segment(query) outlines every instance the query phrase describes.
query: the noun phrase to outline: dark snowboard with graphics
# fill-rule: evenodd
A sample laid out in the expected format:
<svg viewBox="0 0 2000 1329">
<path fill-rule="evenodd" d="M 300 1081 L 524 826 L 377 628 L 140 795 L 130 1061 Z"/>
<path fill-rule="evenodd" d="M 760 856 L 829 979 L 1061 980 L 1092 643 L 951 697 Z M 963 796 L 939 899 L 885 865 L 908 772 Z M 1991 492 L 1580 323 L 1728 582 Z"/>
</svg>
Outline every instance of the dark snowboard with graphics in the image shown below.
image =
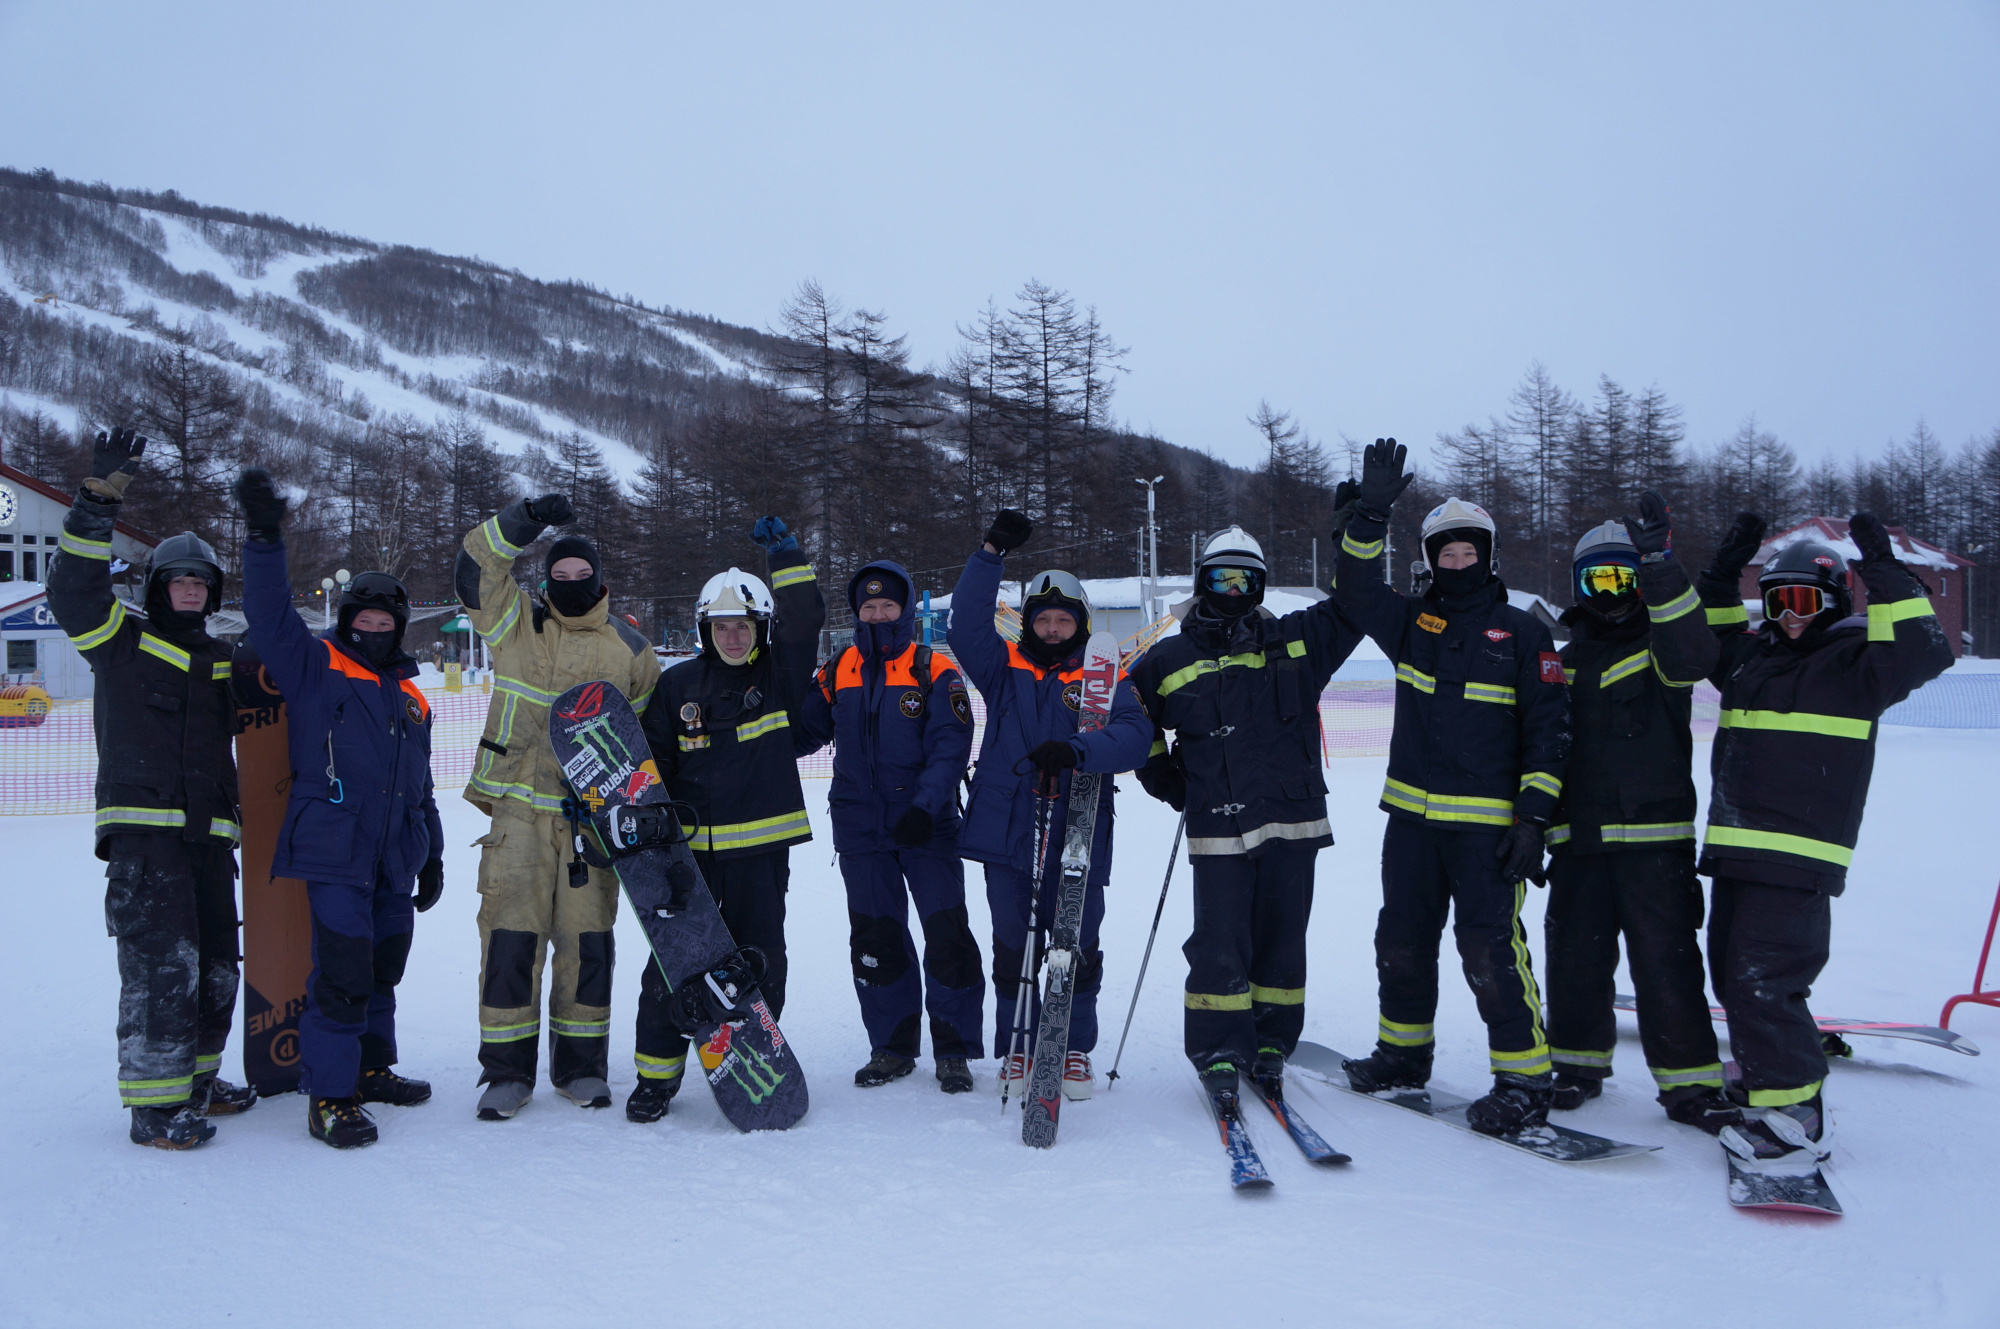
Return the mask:
<svg viewBox="0 0 2000 1329">
<path fill-rule="evenodd" d="M 657 809 L 673 818 L 675 809 L 661 780 L 638 716 L 615 685 L 600 680 L 573 687 L 556 701 L 549 714 L 549 739 L 568 786 L 580 804 L 596 848 L 608 856 L 672 993 L 703 983 L 739 951 L 700 873 L 687 839 L 695 827 L 682 817 L 672 843 L 627 848 L 619 828 L 632 822 L 619 816 L 622 809 Z M 690 1032 L 701 1068 L 724 1115 L 742 1131 L 787 1129 L 803 1117 L 809 1105 L 805 1077 L 791 1047 L 760 994 L 738 999 L 745 1016 L 729 1022 L 706 1021 Z"/>
<path fill-rule="evenodd" d="M 243 840 L 241 856 L 244 1036 L 241 1043 L 245 1078 L 263 1098 L 296 1091 L 300 1078 L 298 1028 L 311 968 L 311 919 L 304 880 L 270 876 L 277 840 L 286 813 L 292 776 L 285 702 L 249 643 L 236 645 L 232 659 L 232 690 L 237 709 L 236 755 Z"/>
</svg>

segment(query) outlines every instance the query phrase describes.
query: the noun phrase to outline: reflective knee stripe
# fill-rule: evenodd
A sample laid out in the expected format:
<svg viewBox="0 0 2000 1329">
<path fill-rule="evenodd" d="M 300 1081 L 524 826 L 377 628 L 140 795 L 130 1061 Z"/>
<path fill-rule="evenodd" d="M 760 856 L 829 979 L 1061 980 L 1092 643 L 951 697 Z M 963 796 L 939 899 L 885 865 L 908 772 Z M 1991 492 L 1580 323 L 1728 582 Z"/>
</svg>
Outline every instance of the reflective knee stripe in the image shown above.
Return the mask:
<svg viewBox="0 0 2000 1329">
<path fill-rule="evenodd" d="M 1654 1067 L 1649 1069 L 1658 1086 L 1663 1090 L 1689 1086 L 1709 1086 L 1721 1089 L 1725 1084 L 1722 1063 L 1715 1063 L 1710 1065 L 1676 1070 Z"/>
<path fill-rule="evenodd" d="M 186 672 L 190 671 L 192 658 L 189 652 L 149 633 L 141 631 L 138 649 Z"/>
<path fill-rule="evenodd" d="M 785 710 L 776 710 L 748 724 L 739 726 L 735 731 L 736 738 L 739 743 L 744 743 L 789 725 L 788 714 Z"/>
<path fill-rule="evenodd" d="M 1385 543 L 1381 540 L 1370 542 L 1359 542 L 1343 530 L 1341 546 L 1342 551 L 1360 559 L 1372 559 L 1381 556 Z"/>
<path fill-rule="evenodd" d="M 186 813 L 181 810 L 114 806 L 97 809 L 94 825 L 98 828 L 114 825 L 132 825 L 163 828 L 183 827 L 186 823 Z"/>
<path fill-rule="evenodd" d="M 235 843 L 241 843 L 242 833 L 240 825 L 228 819 L 217 817 L 211 819 L 209 834 L 227 839 Z"/>
<path fill-rule="evenodd" d="M 635 1052 L 634 1056 L 636 1068 L 640 1077 L 648 1079 L 672 1079 L 680 1077 L 683 1073 L 686 1059 L 686 1054 L 673 1058 L 658 1058 Z"/>
<path fill-rule="evenodd" d="M 702 826 L 692 842 L 696 849 L 713 852 L 771 844 L 797 836 L 809 836 L 810 824 L 806 810 L 800 810 L 778 816 L 744 823 Z"/>
<path fill-rule="evenodd" d="M 1415 786 L 1390 778 L 1385 783 L 1381 801 L 1397 808 L 1417 813 L 1430 820 L 1506 826 L 1514 824 L 1512 801 L 1481 797 L 1432 794 Z"/>
<path fill-rule="evenodd" d="M 59 533 L 58 548 L 65 553 L 108 562 L 112 555 L 109 541 L 91 540 L 64 530 Z"/>
<path fill-rule="evenodd" d="M 1496 1074 L 1505 1073 L 1523 1076 L 1536 1076 L 1550 1074 L 1553 1068 L 1550 1051 L 1545 1044 L 1538 1044 L 1535 1048 L 1518 1052 L 1489 1049 L 1490 1068 Z"/>
<path fill-rule="evenodd" d="M 1305 988 L 1274 988 L 1251 984 L 1250 995 L 1253 1002 L 1280 1005 L 1302 1005 L 1305 998 Z"/>
<path fill-rule="evenodd" d="M 559 1036 L 580 1038 L 609 1037 L 609 1021 L 593 1022 L 574 1022 L 551 1017 L 550 1024 L 552 1031 Z"/>
<path fill-rule="evenodd" d="M 1820 1080 L 1799 1088 L 1789 1089 L 1750 1089 L 1749 1094 L 1750 1107 L 1781 1107 L 1806 1102 L 1820 1093 L 1824 1081 Z"/>
<path fill-rule="evenodd" d="M 1398 682 L 1408 684 L 1418 691 L 1427 695 L 1435 693 L 1436 681 L 1433 676 L 1404 663 L 1397 663 L 1395 670 L 1395 677 Z"/>
<path fill-rule="evenodd" d="M 481 1024 L 481 1042 L 486 1043 L 506 1043 L 535 1038 L 539 1034 L 540 1022 L 538 1018 L 524 1023 L 497 1026 Z"/>
<path fill-rule="evenodd" d="M 1691 588 L 1661 605 L 1648 605 L 1648 614 L 1652 623 L 1659 624 L 1674 621 L 1700 607 L 1699 598 Z M 1747 622 L 1747 609 L 1744 615 Z"/>
<path fill-rule="evenodd" d="M 1604 1052 L 1550 1048 L 1550 1054 L 1554 1063 L 1604 1069 L 1609 1069 L 1613 1061 L 1613 1051 Z"/>
<path fill-rule="evenodd" d="M 1705 608 L 1705 617 L 1709 626 L 1714 627 L 1736 624 L 1748 625 L 1748 614 L 1747 607 L 1741 604 L 1730 606 Z"/>
<path fill-rule="evenodd" d="M 1190 992 L 1184 994 L 1184 1006 L 1190 1010 L 1247 1011 L 1251 1008 L 1252 996 L 1248 992 L 1237 994 L 1216 994 Z"/>
<path fill-rule="evenodd" d="M 1392 1046 L 1405 1047 L 1416 1047 L 1431 1044 L 1434 1040 L 1434 1023 L 1405 1024 L 1378 1017 L 1378 1036 L 1381 1042 Z"/>
<path fill-rule="evenodd" d="M 1795 835 L 1712 824 L 1707 828 L 1707 845 L 1768 850 L 1834 863 L 1844 868 L 1851 864 L 1852 850 L 1832 843 Z"/>
<path fill-rule="evenodd" d="M 1609 687 L 1647 668 L 1651 661 L 1650 647 L 1609 665 L 1600 676 L 1599 688 Z"/>
<path fill-rule="evenodd" d="M 106 621 L 98 627 L 82 634 L 71 634 L 71 640 L 79 651 L 88 651 L 104 644 L 113 637 L 125 621 L 126 613 L 123 603 L 114 598 Z"/>
<path fill-rule="evenodd" d="M 193 1074 L 166 1079 L 144 1080 L 119 1080 L 119 1086 L 122 1103 L 126 1106 L 150 1107 L 169 1106 L 184 1102 L 191 1093 Z"/>
<path fill-rule="evenodd" d="M 1803 712 L 1787 712 L 1763 710 L 1726 709 L 1719 713 L 1718 728 L 1812 733 L 1862 740 L 1870 739 L 1874 723 L 1868 720 Z"/>
<path fill-rule="evenodd" d="M 1867 608 L 1867 639 L 1872 642 L 1894 641 L 1894 624 L 1913 618 L 1933 616 L 1934 612 L 1927 598 L 1917 596 L 1908 599 L 1880 604 L 1871 603 Z"/>
</svg>

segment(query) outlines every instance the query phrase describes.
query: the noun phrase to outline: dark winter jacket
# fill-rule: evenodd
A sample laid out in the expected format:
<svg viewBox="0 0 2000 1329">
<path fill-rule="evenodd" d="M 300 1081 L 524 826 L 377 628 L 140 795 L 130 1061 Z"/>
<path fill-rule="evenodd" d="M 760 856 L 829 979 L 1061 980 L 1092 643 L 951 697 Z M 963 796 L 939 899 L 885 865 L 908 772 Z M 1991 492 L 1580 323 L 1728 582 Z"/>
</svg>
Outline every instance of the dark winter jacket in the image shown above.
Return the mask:
<svg viewBox="0 0 2000 1329">
<path fill-rule="evenodd" d="M 1177 633 L 1163 638 L 1132 665 L 1132 679 L 1142 703 L 1160 732 L 1141 779 L 1157 797 L 1168 797 L 1166 731 L 1177 732 L 1180 764 L 1184 774 L 1189 854 L 1256 854 L 1278 839 L 1309 848 L 1333 843 L 1326 810 L 1318 701 L 1328 681 L 1361 639 L 1361 633 L 1332 598 L 1280 618 L 1261 609 L 1233 620 L 1211 612 L 1197 599 Z"/>
<path fill-rule="evenodd" d="M 774 609 L 767 640 L 744 665 L 728 665 L 708 650 L 663 672 L 643 721 L 646 736 L 672 798 L 692 804 L 700 820 L 693 847 L 720 857 L 742 857 L 810 840 L 811 833 L 793 749 L 801 708 L 809 693 L 826 608 L 813 570 L 803 553 L 792 550 L 766 554 Z"/>
<path fill-rule="evenodd" d="M 1570 747 L 1570 714 L 1562 662 L 1547 628 L 1529 613 L 1511 607 L 1499 579 L 1463 597 L 1404 597 L 1382 578 L 1385 524 L 1357 514 L 1341 540 L 1336 595 L 1343 609 L 1396 662 L 1396 706 L 1388 774 L 1380 805 L 1388 814 L 1454 830 L 1493 829 L 1521 821 L 1548 825 L 1560 795 Z"/>
<path fill-rule="evenodd" d="M 964 680 L 944 655 L 914 642 L 915 605 L 905 603 L 900 619 L 888 624 L 855 624 L 855 642 L 823 666 L 806 700 L 798 747 L 801 756 L 830 740 L 836 744 L 829 807 L 836 850 L 841 853 L 885 852 L 896 847 L 889 831 L 912 805 L 932 818 L 932 844 L 953 853 L 960 825 L 957 794 L 971 748 L 972 714 Z M 910 585 L 908 574 L 895 562 L 877 561 L 860 570 L 855 581 L 873 571 L 887 571 Z"/>
<path fill-rule="evenodd" d="M 1564 615 L 1573 637 L 1561 652 L 1569 689 L 1574 743 L 1556 818 L 1546 837 L 1550 846 L 1569 845 L 1579 853 L 1694 839 L 1697 799 L 1692 774 L 1692 687 L 1713 670 L 1718 648 L 1683 568 L 1671 557 L 1639 566 L 1640 595 L 1647 612 L 1611 624 L 1578 607 Z"/>
<path fill-rule="evenodd" d="M 114 597 L 110 574 L 110 541 L 119 505 L 81 492 L 65 519 L 56 557 L 51 560 L 47 585 L 49 610 L 94 671 L 93 715 L 98 757 L 95 787 L 97 852 L 104 859 L 107 836 L 138 831 L 172 832 L 191 842 L 240 842 L 237 777 L 231 744 L 237 715 L 230 688 L 230 648 L 210 637 L 202 627 L 156 626 Z"/>
<path fill-rule="evenodd" d="M 1079 694 L 1085 643 L 1078 643 L 1075 655 L 1046 669 L 1000 635 L 992 618 L 1004 566 L 1001 557 L 982 549 L 972 554 L 953 593 L 948 642 L 961 668 L 984 698 L 986 726 L 957 843 L 962 857 L 1034 872 L 1035 775 L 1022 773 L 1026 753 L 1048 740 L 1068 740 L 1080 755 L 1079 770 L 1103 774 L 1134 770 L 1145 761 L 1154 732 L 1128 679 L 1121 675 L 1106 726 L 1090 734 L 1078 731 Z M 1089 881 L 1102 886 L 1110 876 L 1115 787 L 1102 780 Z M 1067 820 L 1069 773 L 1065 772 L 1051 811 L 1048 844 L 1061 844 Z"/>
<path fill-rule="evenodd" d="M 370 885 L 379 873 L 397 886 L 410 885 L 426 862 L 442 855 L 442 834 L 430 766 L 432 728 L 429 704 L 414 680 L 419 668 L 407 654 L 380 671 L 329 638 L 312 634 L 292 606 L 283 544 L 249 541 L 243 547 L 244 601 L 248 638 L 287 705 L 292 784 L 269 875 L 340 884 Z"/>
<path fill-rule="evenodd" d="M 1952 652 L 1920 582 L 1893 559 L 1856 568 L 1868 591 L 1867 615 L 1851 617 L 1792 641 L 1770 620 L 1754 633 L 1740 626 L 1744 612 L 1735 577 L 1704 573 L 1699 588 L 1721 640 L 1713 678 L 1721 693 L 1719 724 L 1711 755 L 1712 787 L 1707 830 L 1699 872 L 1841 894 L 1861 823 L 1872 767 L 1879 718 L 1885 710 L 1952 665 Z"/>
</svg>

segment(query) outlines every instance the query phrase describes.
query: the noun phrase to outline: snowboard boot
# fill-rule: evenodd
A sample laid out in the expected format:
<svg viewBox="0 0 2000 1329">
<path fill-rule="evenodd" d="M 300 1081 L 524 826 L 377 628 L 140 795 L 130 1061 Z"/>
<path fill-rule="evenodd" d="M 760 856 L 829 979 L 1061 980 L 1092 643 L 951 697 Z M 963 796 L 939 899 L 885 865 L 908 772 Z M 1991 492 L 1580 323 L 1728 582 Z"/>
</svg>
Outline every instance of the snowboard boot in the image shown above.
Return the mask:
<svg viewBox="0 0 2000 1329">
<path fill-rule="evenodd" d="M 1375 1051 L 1365 1058 L 1343 1061 L 1342 1067 L 1348 1076 L 1350 1087 L 1359 1093 L 1374 1093 L 1392 1089 L 1420 1089 L 1426 1084 L 1431 1073 L 1433 1045 L 1427 1043 L 1417 1047 L 1402 1047 L 1378 1041 Z"/>
<path fill-rule="evenodd" d="M 1495 1075 L 1494 1088 L 1466 1108 L 1466 1120 L 1471 1129 L 1480 1133 L 1496 1136 L 1506 1136 L 1546 1125 L 1553 1092 L 1552 1076 L 1548 1074 L 1529 1076 L 1503 1072 Z"/>
<path fill-rule="evenodd" d="M 1686 1086 L 1661 1095 L 1659 1100 L 1670 1119 L 1702 1130 L 1712 1135 L 1718 1135 L 1726 1127 L 1743 1125 L 1743 1108 L 1726 1097 L 1720 1089 L 1708 1086 Z"/>
<path fill-rule="evenodd" d="M 578 1076 L 565 1084 L 556 1086 L 556 1093 L 581 1107 L 591 1109 L 603 1109 L 612 1106 L 612 1095 L 608 1083 L 605 1079 L 593 1076 Z"/>
<path fill-rule="evenodd" d="M 1266 1047 L 1259 1050 L 1250 1070 L 1250 1078 L 1263 1096 L 1273 1101 L 1283 1101 L 1284 1054 L 1275 1048 Z"/>
<path fill-rule="evenodd" d="M 867 1064 L 855 1072 L 854 1082 L 857 1087 L 876 1087 L 909 1075 L 915 1068 L 915 1060 L 887 1050 L 876 1051 Z"/>
<path fill-rule="evenodd" d="M 971 1091 L 975 1085 L 966 1057 L 944 1056 L 936 1059 L 935 1073 L 941 1091 L 948 1094 L 957 1094 Z"/>
<path fill-rule="evenodd" d="M 363 1103 L 376 1103 L 397 1106 L 414 1106 L 428 1101 L 432 1093 L 430 1083 L 401 1076 L 388 1067 L 375 1067 L 362 1069 L 357 1086 L 357 1095 Z"/>
<path fill-rule="evenodd" d="M 247 1086 L 235 1086 L 216 1075 L 196 1080 L 189 1103 L 199 1106 L 201 1116 L 210 1117 L 239 1114 L 249 1110 L 259 1099 L 254 1088 Z"/>
<path fill-rule="evenodd" d="M 1199 1073 L 1203 1090 L 1208 1096 L 1218 1117 L 1226 1121 L 1240 1119 L 1240 1092 L 1238 1068 L 1232 1062 L 1218 1061 Z"/>
<path fill-rule="evenodd" d="M 314 1097 L 310 1101 L 308 1117 L 309 1131 L 312 1137 L 339 1149 L 347 1149 L 371 1145 L 377 1141 L 378 1131 L 359 1096 L 343 1098 Z"/>
<path fill-rule="evenodd" d="M 1823 1034 L 1821 1039 L 1823 1055 L 1829 1058 L 1852 1058 L 1854 1054 L 1852 1048 L 1840 1034 L 1829 1032 Z"/>
<path fill-rule="evenodd" d="M 1064 1074 L 1061 1083 L 1061 1091 L 1064 1098 L 1071 1101 L 1081 1101 L 1091 1099 L 1094 1088 L 1094 1080 L 1089 1056 L 1085 1053 L 1072 1051 L 1066 1054 Z"/>
<path fill-rule="evenodd" d="M 161 1108 L 132 1106 L 129 1137 L 134 1143 L 169 1150 L 185 1150 L 197 1147 L 213 1137 L 216 1131 L 193 1102 Z"/>
<path fill-rule="evenodd" d="M 624 1111 L 629 1122 L 648 1124 L 659 1121 L 668 1115 L 671 1102 L 681 1086 L 683 1077 L 677 1075 L 669 1078 L 641 1077 L 637 1086 L 628 1098 Z"/>
<path fill-rule="evenodd" d="M 498 1080 L 489 1084 L 479 1100 L 477 1107 L 477 1118 L 486 1121 L 497 1121 L 511 1118 L 530 1100 L 533 1091 L 532 1084 L 517 1080 Z"/>
<path fill-rule="evenodd" d="M 1031 1060 L 1025 1053 L 1013 1053 L 1004 1060 L 998 1076 L 998 1087 L 1008 1101 L 1023 1101 L 1032 1064 Z"/>
<path fill-rule="evenodd" d="M 1556 1073 L 1550 1106 L 1553 1110 L 1570 1111 L 1578 1109 L 1585 1103 L 1601 1096 L 1603 1084 L 1600 1078 Z"/>
<path fill-rule="evenodd" d="M 1779 1107 L 1744 1109 L 1742 1123 L 1725 1126 L 1717 1135 L 1722 1144 L 1751 1170 L 1781 1175 L 1812 1171 L 1830 1156 L 1831 1127 L 1823 1109 L 1822 1096 L 1817 1093 L 1809 1100 Z"/>
</svg>

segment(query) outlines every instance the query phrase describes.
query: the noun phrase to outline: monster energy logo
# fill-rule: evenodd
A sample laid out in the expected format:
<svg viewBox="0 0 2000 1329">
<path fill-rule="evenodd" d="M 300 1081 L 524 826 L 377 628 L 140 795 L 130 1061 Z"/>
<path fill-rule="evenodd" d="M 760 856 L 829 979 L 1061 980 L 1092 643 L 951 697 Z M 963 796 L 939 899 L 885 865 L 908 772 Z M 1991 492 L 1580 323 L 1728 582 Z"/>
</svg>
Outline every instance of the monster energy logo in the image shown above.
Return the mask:
<svg viewBox="0 0 2000 1329">
<path fill-rule="evenodd" d="M 753 1106 L 761 1104 L 773 1095 L 786 1078 L 761 1052 L 739 1043 L 734 1049 L 736 1055 L 727 1067 L 730 1077 L 735 1080 Z"/>
<path fill-rule="evenodd" d="M 579 727 L 572 736 L 575 740 L 596 751 L 609 769 L 618 773 L 611 783 L 615 783 L 636 768 L 637 763 L 633 759 L 629 749 L 607 719 L 597 719 Z"/>
</svg>

